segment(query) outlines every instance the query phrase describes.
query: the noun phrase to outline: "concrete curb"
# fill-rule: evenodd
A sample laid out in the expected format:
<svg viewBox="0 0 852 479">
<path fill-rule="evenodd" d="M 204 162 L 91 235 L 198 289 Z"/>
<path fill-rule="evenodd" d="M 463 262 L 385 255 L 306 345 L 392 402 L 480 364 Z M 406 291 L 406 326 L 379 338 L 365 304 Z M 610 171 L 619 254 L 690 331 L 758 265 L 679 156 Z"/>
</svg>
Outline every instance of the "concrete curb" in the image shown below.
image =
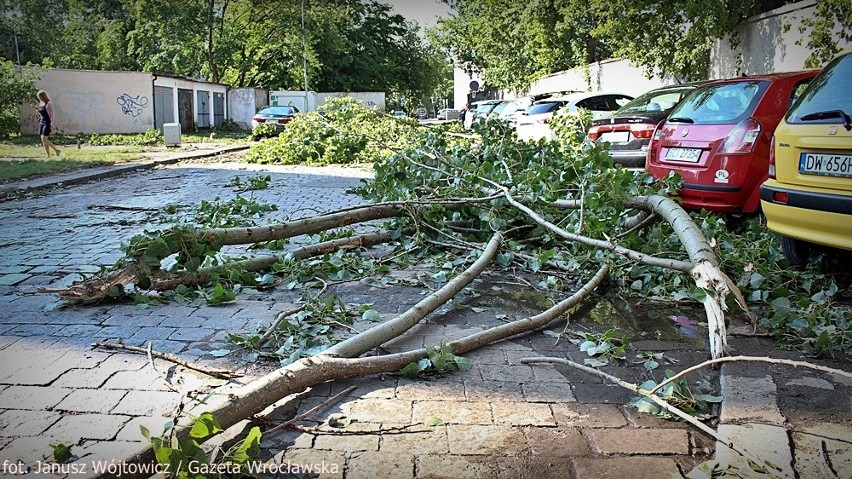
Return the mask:
<svg viewBox="0 0 852 479">
<path fill-rule="evenodd" d="M 185 160 L 206 158 L 248 149 L 249 145 L 242 144 L 201 152 L 192 152 L 167 158 L 127 163 L 62 173 L 34 179 L 15 182 L 0 186 L 0 202 L 11 200 L 24 193 L 33 192 L 56 187 L 74 185 L 118 176 L 146 169 L 150 169 L 162 165 L 174 164 Z"/>
</svg>

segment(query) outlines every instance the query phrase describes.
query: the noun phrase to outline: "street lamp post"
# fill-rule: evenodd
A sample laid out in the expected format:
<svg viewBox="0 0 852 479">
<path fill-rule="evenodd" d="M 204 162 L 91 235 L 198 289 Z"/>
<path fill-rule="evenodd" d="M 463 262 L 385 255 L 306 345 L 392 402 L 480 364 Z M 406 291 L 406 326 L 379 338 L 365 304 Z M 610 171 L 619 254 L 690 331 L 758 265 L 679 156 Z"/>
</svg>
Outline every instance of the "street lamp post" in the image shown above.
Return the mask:
<svg viewBox="0 0 852 479">
<path fill-rule="evenodd" d="M 307 50 L 305 36 L 305 0 L 301 0 L 301 19 L 303 50 L 303 62 L 304 84 L 304 94 L 305 98 L 304 111 L 307 112 L 308 110 L 308 87 L 307 64 L 307 58 L 306 60 Z"/>
</svg>

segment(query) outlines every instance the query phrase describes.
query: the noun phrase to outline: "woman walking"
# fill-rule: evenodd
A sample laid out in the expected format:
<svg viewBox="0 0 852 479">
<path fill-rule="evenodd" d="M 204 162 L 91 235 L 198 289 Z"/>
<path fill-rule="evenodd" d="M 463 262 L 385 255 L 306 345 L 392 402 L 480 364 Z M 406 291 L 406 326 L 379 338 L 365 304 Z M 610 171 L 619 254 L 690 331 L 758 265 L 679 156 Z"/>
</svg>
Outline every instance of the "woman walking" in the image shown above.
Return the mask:
<svg viewBox="0 0 852 479">
<path fill-rule="evenodd" d="M 48 157 L 50 157 L 50 148 L 54 150 L 56 156 L 60 156 L 60 150 L 53 144 L 49 138 L 52 130 L 52 126 L 55 125 L 55 116 L 53 106 L 51 101 L 47 94 L 44 90 L 39 90 L 37 96 L 40 102 L 36 109 L 40 115 L 38 127 L 40 137 Z"/>
</svg>

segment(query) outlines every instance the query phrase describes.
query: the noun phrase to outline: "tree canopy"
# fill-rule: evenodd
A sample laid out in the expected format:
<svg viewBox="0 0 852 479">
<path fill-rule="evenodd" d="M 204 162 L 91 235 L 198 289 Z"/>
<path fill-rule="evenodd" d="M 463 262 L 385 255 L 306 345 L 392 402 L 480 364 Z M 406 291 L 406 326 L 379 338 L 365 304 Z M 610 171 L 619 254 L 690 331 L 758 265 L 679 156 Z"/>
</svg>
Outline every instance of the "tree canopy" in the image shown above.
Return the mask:
<svg viewBox="0 0 852 479">
<path fill-rule="evenodd" d="M 202 78 L 235 86 L 255 86 L 273 89 L 303 89 L 306 62 L 309 89 L 320 91 L 381 91 L 398 93 L 415 98 L 430 98 L 442 87 L 449 62 L 441 53 L 431 48 L 418 33 L 418 26 L 393 13 L 390 6 L 375 0 L 309 0 L 304 2 L 304 31 L 302 27 L 302 0 L 106 0 L 0 0 L 0 8 L 8 14 L 0 16 L 0 57 L 24 64 L 29 63 L 66 68 L 155 71 Z"/>
<path fill-rule="evenodd" d="M 704 79 L 707 71 L 710 51 L 715 41 L 733 33 L 738 23 L 749 16 L 776 8 L 793 0 L 539 0 L 528 2 L 505 0 L 445 0 L 453 9 L 453 14 L 440 20 L 431 37 L 443 46 L 460 67 L 480 72 L 492 86 L 517 91 L 525 91 L 533 81 L 544 75 L 612 57 L 626 58 L 645 68 L 649 76 L 653 74 L 671 75 L 683 81 Z M 804 19 L 808 31 L 802 30 L 803 40 L 813 53 L 808 63 L 812 66 L 821 64 L 838 51 L 838 41 L 850 41 L 849 32 L 852 28 L 852 8 L 845 0 L 825 0 L 818 2 L 814 18 Z"/>
</svg>

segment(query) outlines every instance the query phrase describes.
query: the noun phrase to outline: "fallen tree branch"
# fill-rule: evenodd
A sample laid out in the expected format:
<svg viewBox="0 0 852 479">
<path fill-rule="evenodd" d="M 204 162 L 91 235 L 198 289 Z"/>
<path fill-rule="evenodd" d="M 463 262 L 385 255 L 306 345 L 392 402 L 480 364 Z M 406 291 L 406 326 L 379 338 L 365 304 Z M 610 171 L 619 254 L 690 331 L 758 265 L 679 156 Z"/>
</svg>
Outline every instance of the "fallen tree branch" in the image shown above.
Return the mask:
<svg viewBox="0 0 852 479">
<path fill-rule="evenodd" d="M 264 431 L 265 436 L 274 432 L 288 427 L 297 422 L 304 420 L 312 414 L 329 406 L 356 389 L 356 386 L 351 386 L 325 400 L 316 406 L 274 427 Z"/>
<path fill-rule="evenodd" d="M 96 342 L 92 344 L 92 348 L 98 347 L 115 350 L 123 350 L 151 356 L 169 361 L 195 371 L 211 376 L 222 379 L 231 379 L 242 376 L 242 374 L 227 370 L 208 368 L 182 359 L 174 355 L 144 348 L 117 343 L 101 342 Z"/>
<path fill-rule="evenodd" d="M 258 414 L 268 406 L 291 394 L 297 393 L 322 382 L 396 371 L 408 364 L 428 356 L 426 348 L 388 355 L 357 358 L 334 357 L 323 354 L 314 357 L 304 358 L 272 372 L 225 396 L 217 396 L 215 403 L 196 406 L 190 414 L 197 416 L 204 412 L 211 412 L 225 429 L 243 419 Z M 460 355 L 498 341 L 542 327 L 581 302 L 602 282 L 609 272 L 609 266 L 603 265 L 589 282 L 571 296 L 535 316 L 511 322 L 446 343 L 454 354 Z M 132 459 L 133 462 L 154 462 L 153 449 L 147 449 L 145 453 Z M 178 426 L 175 434 L 182 438 L 189 433 L 189 426 Z"/>
<path fill-rule="evenodd" d="M 837 369 L 802 361 L 780 359 L 767 357 L 747 356 L 731 356 L 708 360 L 683 370 L 663 381 L 648 392 L 655 393 L 666 385 L 694 371 L 710 366 L 723 363 L 734 362 L 758 362 L 788 365 L 794 367 L 803 367 L 841 376 L 852 379 L 852 373 Z"/>
<path fill-rule="evenodd" d="M 655 394 L 642 388 L 635 384 L 629 383 L 604 372 L 572 361 L 567 359 L 551 357 L 531 357 L 521 359 L 520 362 L 524 364 L 562 364 L 608 380 L 626 389 L 649 399 L 662 408 L 675 415 L 707 434 L 755 464 L 760 464 L 768 470 L 772 470 L 778 473 L 784 474 L 777 466 L 771 465 L 745 449 L 735 444 L 727 438 L 687 413 L 669 403 Z"/>
</svg>

